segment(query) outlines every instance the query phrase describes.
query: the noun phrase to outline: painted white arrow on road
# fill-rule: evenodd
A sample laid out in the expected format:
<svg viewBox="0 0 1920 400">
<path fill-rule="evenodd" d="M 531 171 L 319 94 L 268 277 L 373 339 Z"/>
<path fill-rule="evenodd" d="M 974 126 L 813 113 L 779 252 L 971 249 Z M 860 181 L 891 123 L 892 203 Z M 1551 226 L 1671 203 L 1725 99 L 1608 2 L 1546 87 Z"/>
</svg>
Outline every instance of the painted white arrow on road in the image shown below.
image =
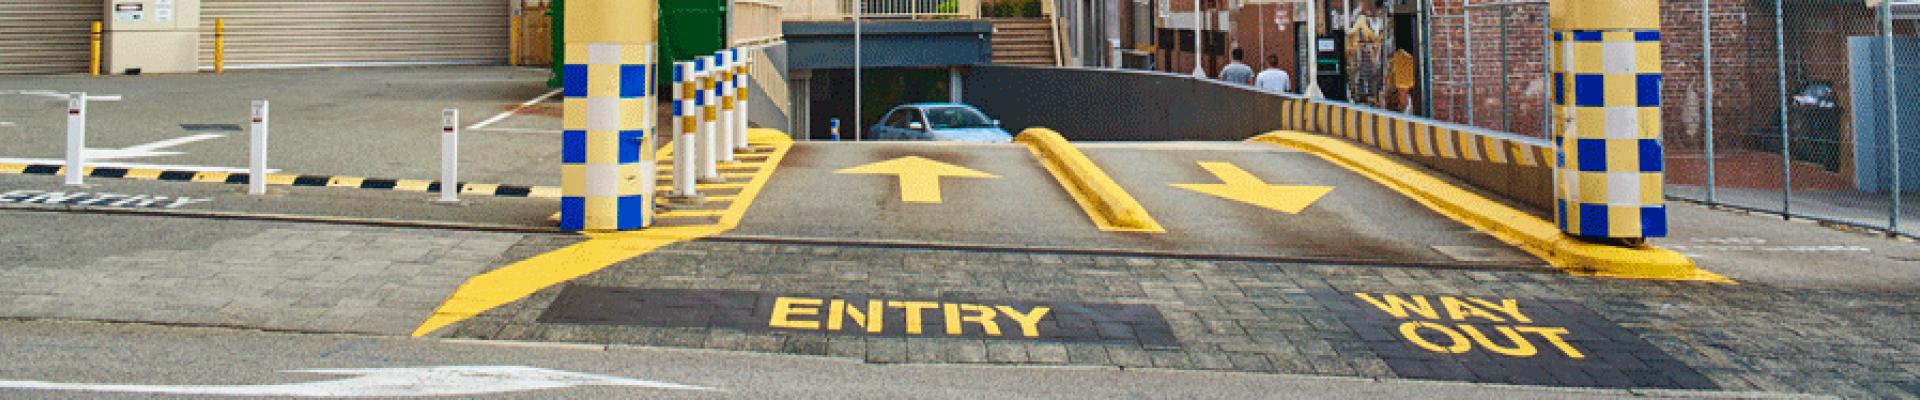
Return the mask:
<svg viewBox="0 0 1920 400">
<path fill-rule="evenodd" d="M 342 379 L 301 383 L 258 385 L 142 385 L 90 384 L 0 380 L 0 389 L 25 389 L 181 395 L 322 397 L 385 397 L 464 396 L 556 389 L 584 386 L 615 386 L 663 389 L 709 391 L 713 388 L 520 366 L 443 366 L 439 367 L 366 369 L 323 369 L 292 371 L 297 372 L 353 376 Z"/>
<path fill-rule="evenodd" d="M 196 142 L 226 137 L 218 134 L 198 134 L 193 135 L 163 140 L 119 149 L 82 149 L 82 157 L 88 160 L 114 160 L 179 155 L 184 153 L 159 150 Z"/>
</svg>

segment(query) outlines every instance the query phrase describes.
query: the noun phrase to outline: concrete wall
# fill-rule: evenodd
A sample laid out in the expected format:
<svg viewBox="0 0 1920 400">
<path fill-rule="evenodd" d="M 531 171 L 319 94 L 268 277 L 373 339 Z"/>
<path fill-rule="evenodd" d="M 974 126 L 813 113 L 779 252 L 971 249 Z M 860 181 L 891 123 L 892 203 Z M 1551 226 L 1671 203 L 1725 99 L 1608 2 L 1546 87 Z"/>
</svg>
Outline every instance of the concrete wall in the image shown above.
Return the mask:
<svg viewBox="0 0 1920 400">
<path fill-rule="evenodd" d="M 787 43 L 776 43 L 766 47 L 763 53 L 768 63 L 779 78 L 779 82 L 762 82 L 754 79 L 750 85 L 751 92 L 749 96 L 748 119 L 750 126 L 781 130 L 785 132 L 792 132 L 790 112 L 783 112 L 775 106 L 774 99 L 762 86 L 766 84 L 788 85 L 789 68 Z M 785 102 L 789 99 L 778 99 Z M 788 87 L 788 92 L 794 89 Z"/>
<path fill-rule="evenodd" d="M 1246 87 L 1187 76 L 1146 71 L 1008 66 L 970 67 L 965 76 L 966 101 L 1001 121 L 1010 132 L 1044 125 L 1075 141 L 1237 141 L 1275 130 L 1295 130 L 1347 138 L 1442 172 L 1540 211 L 1550 210 L 1553 203 L 1550 162 L 1553 148 L 1550 142 L 1365 107 L 1262 92 Z"/>
</svg>

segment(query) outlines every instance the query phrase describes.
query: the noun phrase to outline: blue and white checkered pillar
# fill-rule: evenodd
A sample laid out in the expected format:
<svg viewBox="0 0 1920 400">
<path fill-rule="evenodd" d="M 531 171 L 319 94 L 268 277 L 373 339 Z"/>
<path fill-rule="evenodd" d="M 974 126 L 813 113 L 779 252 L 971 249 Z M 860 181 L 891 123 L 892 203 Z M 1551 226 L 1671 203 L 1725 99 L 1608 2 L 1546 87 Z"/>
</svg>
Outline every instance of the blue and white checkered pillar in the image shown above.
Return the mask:
<svg viewBox="0 0 1920 400">
<path fill-rule="evenodd" d="M 1557 144 L 1555 179 L 1558 224 L 1564 232 L 1579 237 L 1631 240 L 1667 236 L 1668 222 L 1663 195 L 1664 174 L 1661 113 L 1661 50 L 1658 0 L 1555 0 L 1549 6 L 1554 34 L 1555 140 Z"/>
<path fill-rule="evenodd" d="M 751 90 L 749 83 L 749 74 L 751 62 L 750 52 L 739 48 L 729 49 L 733 54 L 732 59 L 735 63 L 734 81 L 735 119 L 735 151 L 745 153 L 753 151 L 748 141 L 749 135 L 748 114 L 747 109 L 749 94 Z"/>
<path fill-rule="evenodd" d="M 655 123 L 651 118 L 653 105 L 650 83 L 656 40 L 654 18 L 658 11 L 656 0 L 574 0 L 566 10 L 564 85 L 564 109 L 562 163 L 561 229 L 568 231 L 617 231 L 641 229 L 652 225 L 656 164 L 650 135 Z"/>
</svg>

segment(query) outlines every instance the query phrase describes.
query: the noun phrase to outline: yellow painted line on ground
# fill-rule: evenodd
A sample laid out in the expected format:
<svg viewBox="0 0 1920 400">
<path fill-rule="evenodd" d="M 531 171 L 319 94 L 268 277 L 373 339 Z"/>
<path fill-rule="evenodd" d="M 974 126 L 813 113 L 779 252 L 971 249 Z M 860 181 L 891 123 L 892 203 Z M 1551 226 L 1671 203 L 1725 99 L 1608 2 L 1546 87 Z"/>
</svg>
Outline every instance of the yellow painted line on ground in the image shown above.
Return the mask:
<svg viewBox="0 0 1920 400">
<path fill-rule="evenodd" d="M 433 183 L 432 181 L 422 180 L 397 180 L 393 189 L 397 191 L 403 191 L 426 192 Z"/>
<path fill-rule="evenodd" d="M 783 132 L 761 129 L 749 130 L 750 143 L 771 145 L 775 149 L 768 157 L 767 166 L 754 174 L 751 181 L 740 185 L 742 190 L 728 208 L 718 213 L 718 221 L 711 225 L 653 228 L 632 232 L 604 233 L 584 233 L 588 240 L 550 252 L 529 258 L 471 278 L 454 291 L 411 335 L 417 337 L 427 335 L 437 330 L 531 295 L 546 288 L 575 279 L 668 245 L 726 232 L 736 227 L 791 147 L 791 140 Z"/>
<path fill-rule="evenodd" d="M 266 177 L 266 185 L 283 186 L 291 186 L 299 176 L 297 175 L 283 174 L 268 174 Z"/>
<path fill-rule="evenodd" d="M 331 187 L 358 188 L 363 184 L 365 178 L 355 177 L 331 177 L 326 186 Z"/>
<path fill-rule="evenodd" d="M 1043 128 L 1031 128 L 1022 132 L 1015 140 L 1025 145 L 1038 161 L 1055 179 L 1083 210 L 1099 230 L 1106 231 L 1149 233 L 1166 233 L 1165 229 L 1128 193 L 1087 157 L 1075 148 L 1056 132 Z"/>
<path fill-rule="evenodd" d="M 224 172 L 201 172 L 194 175 L 191 181 L 193 182 L 210 183 L 224 183 L 231 174 Z"/>
<path fill-rule="evenodd" d="M 1297 214 L 1333 190 L 1332 186 L 1309 186 L 1271 185 L 1249 172 L 1229 162 L 1201 161 L 1199 165 L 1222 181 L 1220 184 L 1172 184 L 1171 186 L 1219 197 L 1230 200 L 1290 214 Z"/>
<path fill-rule="evenodd" d="M 837 170 L 835 174 L 853 174 L 896 175 L 902 201 L 909 203 L 942 203 L 941 186 L 942 177 L 999 179 L 996 175 L 916 156 L 908 156 Z"/>
<path fill-rule="evenodd" d="M 494 184 L 485 184 L 469 183 L 459 187 L 462 194 L 486 194 L 490 195 L 496 191 L 500 185 Z"/>
<path fill-rule="evenodd" d="M 125 175 L 121 178 L 136 180 L 157 180 L 164 171 L 155 169 L 129 169 Z"/>
<path fill-rule="evenodd" d="M 678 210 L 657 214 L 655 218 L 684 218 L 713 217 L 722 215 L 728 210 Z"/>
<path fill-rule="evenodd" d="M 14 164 L 0 163 L 0 173 L 15 174 L 19 174 L 23 173 L 29 165 L 21 164 Z"/>
<path fill-rule="evenodd" d="M 754 173 L 750 172 L 736 172 L 734 173 L 720 173 L 721 177 L 731 180 L 732 179 L 745 179 L 754 177 Z M 666 181 L 674 178 L 670 175 L 657 175 L 656 178 L 661 181 Z"/>
<path fill-rule="evenodd" d="M 743 183 L 714 183 L 712 184 L 696 184 L 696 189 L 712 189 L 716 190 L 725 189 L 744 189 L 748 185 Z"/>
<path fill-rule="evenodd" d="M 1627 247 L 1588 243 L 1568 237 L 1550 222 L 1454 185 L 1397 161 L 1339 139 L 1292 131 L 1280 131 L 1255 137 L 1249 141 L 1273 144 L 1307 152 L 1373 180 L 1441 214 L 1531 253 L 1554 266 L 1575 274 L 1612 277 L 1733 283 L 1732 279 L 1699 268 L 1689 259 L 1677 252 L 1653 246 Z"/>
</svg>

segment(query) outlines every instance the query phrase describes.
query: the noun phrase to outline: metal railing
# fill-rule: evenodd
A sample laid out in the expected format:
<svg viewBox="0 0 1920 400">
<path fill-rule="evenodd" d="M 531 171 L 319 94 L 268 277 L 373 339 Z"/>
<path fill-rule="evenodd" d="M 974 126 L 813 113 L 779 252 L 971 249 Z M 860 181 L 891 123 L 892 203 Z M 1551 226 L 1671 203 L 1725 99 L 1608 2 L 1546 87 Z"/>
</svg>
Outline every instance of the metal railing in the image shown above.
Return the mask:
<svg viewBox="0 0 1920 400">
<path fill-rule="evenodd" d="M 1906 0 L 1837 3 L 1805 0 L 1760 0 L 1745 2 L 1683 0 L 1662 2 L 1663 15 L 1691 23 L 1669 24 L 1662 32 L 1661 120 L 1664 139 L 1665 195 L 1670 198 L 1884 231 L 1905 236 L 1920 236 L 1920 106 L 1920 12 L 1920 1 Z M 1543 36 L 1544 7 L 1525 0 L 1474 4 L 1455 14 L 1434 16 L 1434 118 L 1544 138 L 1543 122 L 1551 82 L 1540 66 L 1553 63 Z"/>
<path fill-rule="evenodd" d="M 734 0 L 729 16 L 731 29 L 728 30 L 728 39 L 730 47 L 744 47 L 780 41 L 782 37 L 781 24 L 783 16 L 783 2 L 776 0 Z"/>
<path fill-rule="evenodd" d="M 860 3 L 863 18 L 891 19 L 976 19 L 980 17 L 981 0 L 787 0 L 783 11 L 784 19 L 788 21 L 827 21 L 850 20 L 854 15 L 856 1 Z"/>
</svg>

